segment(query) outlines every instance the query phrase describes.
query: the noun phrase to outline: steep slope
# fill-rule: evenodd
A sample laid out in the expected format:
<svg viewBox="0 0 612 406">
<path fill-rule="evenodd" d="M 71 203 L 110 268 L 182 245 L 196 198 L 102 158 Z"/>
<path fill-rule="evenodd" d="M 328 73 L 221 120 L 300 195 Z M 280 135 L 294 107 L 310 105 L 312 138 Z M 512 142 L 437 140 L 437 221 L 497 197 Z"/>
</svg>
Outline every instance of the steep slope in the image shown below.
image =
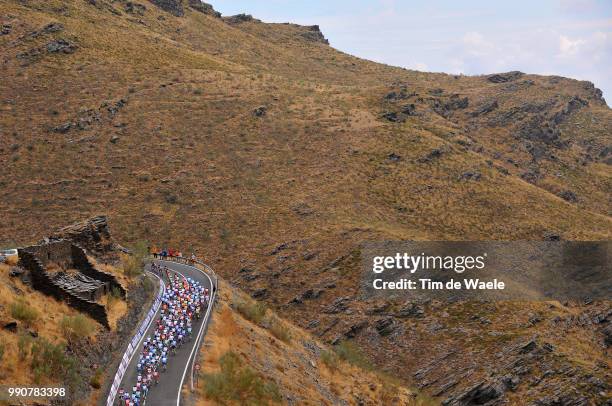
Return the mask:
<svg viewBox="0 0 612 406">
<path fill-rule="evenodd" d="M 108 348 L 109 336 L 114 342 L 118 333 L 118 324 L 127 312 L 126 303 L 119 299 L 106 302 L 112 331 L 107 331 L 92 319 L 64 303 L 33 289 L 29 283 L 24 283 L 15 272 L 18 268 L 0 263 L 0 362 L 2 366 L 0 373 L 0 384 L 8 386 L 25 385 L 53 385 L 66 388 L 66 398 L 73 404 L 90 404 L 102 395 L 100 388 L 104 378 L 104 371 L 95 366 L 101 359 L 98 349 L 106 345 L 105 352 Z M 110 272 L 116 271 L 114 267 L 106 266 L 105 269 Z"/>
<path fill-rule="evenodd" d="M 238 367 L 228 370 L 227 359 L 238 358 L 242 368 L 248 368 L 260 376 L 262 380 L 250 385 L 240 394 L 243 398 L 233 399 L 236 404 L 243 404 L 246 399 L 257 403 L 258 389 L 268 384 L 281 404 L 351 404 L 374 405 L 378 404 L 423 405 L 430 401 L 414 392 L 400 386 L 394 380 L 371 371 L 359 353 L 348 347 L 333 350 L 307 333 L 288 322 L 226 283 L 222 283 L 220 289 L 221 297 L 205 342 L 200 355 L 203 368 L 198 379 L 198 390 L 195 395 L 200 404 L 224 404 L 229 400 L 231 405 L 232 391 L 223 386 L 240 383 Z M 262 396 L 262 400 L 274 400 Z"/>
<path fill-rule="evenodd" d="M 456 76 L 409 71 L 365 61 L 342 53 L 326 45 L 317 29 L 287 24 L 267 24 L 246 16 L 221 18 L 208 9 L 199 11 L 180 1 L 181 12 L 168 13 L 150 2 L 103 1 L 54 1 L 2 2 L 2 68 L 0 129 L 3 176 L 0 182 L 4 220 L 0 225 L 2 242 L 31 240 L 45 230 L 103 211 L 110 214 L 120 241 L 133 241 L 159 235 L 156 245 L 180 246 L 198 252 L 227 278 L 291 316 L 300 325 L 332 341 L 363 317 L 368 324 L 354 338 L 373 355 L 378 344 L 364 338 L 377 319 L 355 304 L 336 316 L 310 317 L 340 297 L 355 295 L 360 243 L 380 239 L 458 240 L 555 238 L 593 240 L 610 238 L 610 141 L 612 114 L 592 84 L 563 78 L 510 73 L 479 77 Z M 410 383 L 424 359 L 405 352 L 405 370 L 392 370 Z M 478 340 L 466 341 L 460 331 L 448 341 L 483 352 Z M 311 290 L 320 294 L 299 304 L 289 302 Z M 415 337 L 400 329 L 398 342 L 408 346 Z M 594 340 L 602 338 L 595 325 L 588 334 Z M 513 311 L 528 313 L 528 306 L 517 304 Z M 505 345 L 501 340 L 492 340 L 495 349 Z M 591 385 L 587 396 L 599 396 Z"/>
</svg>

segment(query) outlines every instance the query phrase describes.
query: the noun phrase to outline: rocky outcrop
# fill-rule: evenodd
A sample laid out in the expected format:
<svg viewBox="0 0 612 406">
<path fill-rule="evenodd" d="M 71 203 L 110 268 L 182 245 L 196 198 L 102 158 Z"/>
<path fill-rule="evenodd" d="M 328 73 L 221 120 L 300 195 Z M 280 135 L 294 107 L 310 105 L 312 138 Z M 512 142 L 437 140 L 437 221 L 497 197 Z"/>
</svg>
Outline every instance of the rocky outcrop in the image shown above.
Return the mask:
<svg viewBox="0 0 612 406">
<path fill-rule="evenodd" d="M 314 25 L 310 26 L 303 27 L 307 30 L 300 35 L 307 40 L 313 42 L 317 42 L 322 43 L 329 46 L 329 41 L 325 37 L 321 31 L 319 25 Z"/>
<path fill-rule="evenodd" d="M 469 99 L 466 97 L 461 97 L 457 94 L 452 94 L 448 99 L 438 98 L 431 98 L 426 101 L 436 113 L 445 118 L 449 118 L 454 111 L 459 110 L 466 109 L 469 105 Z"/>
<path fill-rule="evenodd" d="M 516 80 L 524 75 L 524 73 L 517 71 L 513 71 L 511 72 L 503 73 L 491 75 L 487 77 L 487 81 L 494 83 L 504 83 Z"/>
<path fill-rule="evenodd" d="M 205 14 L 213 16 L 217 18 L 221 18 L 221 13 L 214 10 L 213 6 L 200 0 L 189 0 L 189 7 L 195 10 Z"/>
<path fill-rule="evenodd" d="M 165 11 L 173 15 L 178 16 L 184 16 L 184 10 L 182 0 L 150 0 L 153 4 Z"/>
<path fill-rule="evenodd" d="M 76 45 L 64 39 L 57 39 L 59 40 L 54 40 L 48 43 L 46 47 L 47 52 L 52 53 L 60 53 L 69 54 L 73 53 L 76 49 Z"/>
<path fill-rule="evenodd" d="M 55 22 L 51 22 L 40 29 L 32 32 L 28 35 L 33 38 L 36 38 L 47 34 L 56 33 L 64 30 L 64 26 L 62 24 Z"/>
<path fill-rule="evenodd" d="M 257 117 L 262 117 L 266 115 L 267 111 L 267 107 L 265 106 L 260 106 L 255 109 L 254 108 L 253 114 Z"/>
<path fill-rule="evenodd" d="M 418 163 L 428 163 L 439 158 L 443 155 L 444 151 L 440 148 L 436 148 L 431 151 L 425 156 L 417 160 Z"/>
<path fill-rule="evenodd" d="M 602 331 L 604 335 L 604 344 L 607 348 L 612 347 L 612 324 L 608 324 Z"/>
<path fill-rule="evenodd" d="M 573 96 L 561 110 L 554 114 L 551 120 L 554 124 L 560 124 L 566 120 L 572 113 L 581 109 L 589 105 L 588 101 L 584 100 L 577 96 Z"/>
<path fill-rule="evenodd" d="M 499 398 L 503 395 L 504 391 L 500 386 L 500 385 L 481 382 L 461 393 L 457 396 L 446 400 L 441 404 L 444 406 L 457 406 L 480 405 L 485 405 L 492 406 L 500 403 Z"/>
<path fill-rule="evenodd" d="M 49 240 L 67 240 L 72 242 L 91 253 L 95 255 L 104 255 L 114 251 L 125 251 L 125 249 L 116 243 L 112 237 L 106 215 L 100 215 L 81 222 L 76 223 L 58 230 L 49 237 Z"/>
<path fill-rule="evenodd" d="M 395 330 L 397 326 L 395 322 L 391 317 L 387 317 L 387 318 L 380 319 L 376 321 L 375 326 L 376 329 L 380 336 L 387 336 L 391 334 Z"/>
<path fill-rule="evenodd" d="M 390 112 L 384 112 L 381 116 L 381 118 L 383 118 L 391 122 L 400 123 L 406 122 L 406 118 L 404 116 L 397 112 L 392 111 Z"/>
<path fill-rule="evenodd" d="M 345 312 L 348 308 L 348 306 L 350 302 L 350 298 L 346 297 L 341 297 L 336 299 L 333 303 L 326 308 L 323 312 L 327 314 L 335 314 Z"/>
<path fill-rule="evenodd" d="M 569 190 L 565 190 L 560 193 L 559 192 L 559 197 L 560 197 L 566 201 L 573 203 L 574 203 L 578 201 L 578 199 L 577 195 L 573 192 Z"/>
<path fill-rule="evenodd" d="M 87 257 L 83 249 L 77 245 L 71 244 L 71 255 L 73 266 L 83 274 L 93 279 L 104 282 L 108 286 L 107 291 L 115 290 L 118 291 L 122 297 L 125 297 L 127 293 L 123 286 L 118 281 L 115 276 L 107 272 L 102 271 L 94 267 Z"/>
<path fill-rule="evenodd" d="M 127 1 L 124 7 L 125 12 L 131 14 L 139 15 L 141 16 L 145 14 L 146 8 L 144 5 L 130 1 Z"/>
<path fill-rule="evenodd" d="M 16 333 L 18 330 L 18 325 L 17 321 L 10 321 L 12 322 L 4 323 L 4 324 L 2 328 L 4 330 L 12 333 Z"/>
<path fill-rule="evenodd" d="M 242 13 L 244 14 L 239 14 L 232 16 L 224 17 L 223 20 L 227 23 L 231 25 L 236 25 L 244 23 L 253 21 L 260 22 L 260 20 L 255 19 L 252 15 Z"/>
<path fill-rule="evenodd" d="M 497 100 L 491 100 L 493 101 L 488 101 L 484 103 L 483 103 L 474 110 L 471 114 L 471 116 L 475 117 L 486 114 L 498 108 L 499 106 Z"/>
</svg>

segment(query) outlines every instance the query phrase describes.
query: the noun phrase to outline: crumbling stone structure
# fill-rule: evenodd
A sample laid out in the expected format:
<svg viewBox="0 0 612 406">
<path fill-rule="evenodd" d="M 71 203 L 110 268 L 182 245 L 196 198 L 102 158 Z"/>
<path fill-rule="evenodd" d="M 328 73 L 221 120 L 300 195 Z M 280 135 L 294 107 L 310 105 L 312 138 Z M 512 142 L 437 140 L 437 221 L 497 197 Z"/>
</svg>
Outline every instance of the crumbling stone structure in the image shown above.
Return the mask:
<svg viewBox="0 0 612 406">
<path fill-rule="evenodd" d="M 96 302 L 103 295 L 115 290 L 119 292 L 122 297 L 126 297 L 126 291 L 114 275 L 96 269 L 90 261 L 82 248 L 68 240 L 58 240 L 19 249 L 20 266 L 29 272 L 33 288 L 65 302 L 76 309 L 89 315 L 105 327 L 109 328 L 107 312 L 104 306 Z M 48 272 L 47 267 L 51 262 L 66 268 L 70 268 L 80 271 L 73 276 L 63 272 L 52 274 Z"/>
<path fill-rule="evenodd" d="M 84 221 L 76 223 L 66 227 L 61 228 L 51 235 L 47 241 L 68 240 L 91 253 L 97 256 L 104 256 L 114 251 L 127 251 L 122 247 L 116 243 L 112 237 L 106 215 L 100 215 Z"/>
</svg>

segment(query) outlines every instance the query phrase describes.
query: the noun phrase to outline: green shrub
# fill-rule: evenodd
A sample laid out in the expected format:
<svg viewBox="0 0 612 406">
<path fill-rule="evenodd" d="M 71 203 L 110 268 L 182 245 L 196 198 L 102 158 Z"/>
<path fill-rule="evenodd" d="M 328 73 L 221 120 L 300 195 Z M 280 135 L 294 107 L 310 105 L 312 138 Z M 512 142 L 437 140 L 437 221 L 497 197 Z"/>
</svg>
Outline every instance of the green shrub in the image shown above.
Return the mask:
<svg viewBox="0 0 612 406">
<path fill-rule="evenodd" d="M 113 287 L 110 292 L 107 299 L 107 305 L 109 309 L 112 309 L 114 306 L 122 297 L 121 293 L 117 287 Z"/>
<path fill-rule="evenodd" d="M 94 373 L 90 380 L 90 386 L 95 389 L 100 389 L 102 384 L 103 375 L 102 371 L 99 367 Z"/>
<path fill-rule="evenodd" d="M 38 311 L 28 304 L 26 302 L 24 299 L 21 298 L 11 304 L 11 314 L 14 318 L 19 320 L 23 322 L 28 326 L 35 322 L 39 317 Z"/>
<path fill-rule="evenodd" d="M 43 338 L 37 338 L 32 346 L 31 351 L 32 357 L 31 366 L 34 373 L 35 383 L 40 383 L 42 379 L 55 379 L 67 382 L 71 385 L 75 385 L 81 380 L 78 372 L 76 359 L 66 354 L 63 346 L 54 344 Z"/>
<path fill-rule="evenodd" d="M 288 329 L 278 318 L 275 317 L 270 320 L 270 325 L 269 329 L 273 336 L 282 341 L 288 344 L 291 340 L 291 335 Z"/>
<path fill-rule="evenodd" d="M 123 271 L 126 276 L 130 278 L 134 278 L 139 275 L 143 273 L 143 268 L 142 268 L 138 259 L 132 256 L 126 256 L 123 260 Z"/>
<path fill-rule="evenodd" d="M 0 362 L 1 362 L 4 356 L 6 349 L 6 342 L 5 344 L 4 340 L 0 340 Z"/>
<path fill-rule="evenodd" d="M 343 361 L 365 370 L 371 370 L 372 368 L 367 360 L 355 345 L 350 342 L 344 341 L 334 346 L 332 350 L 322 351 L 320 356 L 321 360 L 330 370 L 338 370 L 339 362 Z"/>
<path fill-rule="evenodd" d="M 31 336 L 27 334 L 20 334 L 18 340 L 18 358 L 22 361 L 26 359 L 29 351 L 32 340 Z"/>
<path fill-rule="evenodd" d="M 148 246 L 146 242 L 140 241 L 135 244 L 132 249 L 132 254 L 123 258 L 123 268 L 124 274 L 130 278 L 133 278 L 142 274 L 143 274 L 145 265 L 149 254 L 148 250 Z"/>
<path fill-rule="evenodd" d="M 267 310 L 267 306 L 263 303 L 255 301 L 241 301 L 236 304 L 236 309 L 243 317 L 252 322 L 256 324 L 260 324 L 264 318 L 266 314 Z"/>
<path fill-rule="evenodd" d="M 225 248 L 231 248 L 232 243 L 230 231 L 228 230 L 224 227 L 222 227 L 220 231 L 220 232 L 219 236 Z"/>
<path fill-rule="evenodd" d="M 94 333 L 95 329 L 95 325 L 93 321 L 81 314 L 72 317 L 68 316 L 64 316 L 60 323 L 60 327 L 64 335 L 69 342 L 74 342 L 89 336 Z"/>
<path fill-rule="evenodd" d="M 247 366 L 245 366 L 236 353 L 229 351 L 222 356 L 219 361 L 221 368 L 221 372 L 210 374 L 204 374 L 204 392 L 207 398 L 223 404 L 232 401 L 242 405 L 266 405 L 272 402 L 281 402 L 281 396 L 277 385 L 273 382 L 267 382 L 253 370 Z"/>
<path fill-rule="evenodd" d="M 133 255 L 135 257 L 142 261 L 144 266 L 144 261 L 145 261 L 149 254 L 148 243 L 145 241 L 139 241 L 134 244 L 134 245 L 132 249 Z"/>
<path fill-rule="evenodd" d="M 345 361 L 353 365 L 363 369 L 368 370 L 372 369 L 371 365 L 365 357 L 356 346 L 352 342 L 344 341 L 334 346 L 334 350 L 340 359 Z"/>
</svg>

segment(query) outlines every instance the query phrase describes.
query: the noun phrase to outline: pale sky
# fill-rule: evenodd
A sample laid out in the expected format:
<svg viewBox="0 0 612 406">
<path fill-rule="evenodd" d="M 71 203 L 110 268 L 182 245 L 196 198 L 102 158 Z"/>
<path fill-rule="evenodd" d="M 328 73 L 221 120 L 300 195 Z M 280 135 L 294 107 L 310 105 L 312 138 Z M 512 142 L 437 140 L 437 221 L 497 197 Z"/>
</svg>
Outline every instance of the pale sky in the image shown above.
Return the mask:
<svg viewBox="0 0 612 406">
<path fill-rule="evenodd" d="M 308 25 L 318 24 L 333 47 L 356 56 L 392 65 L 431 72 L 463 73 L 469 75 L 518 70 L 528 73 L 557 75 L 592 81 L 603 91 L 609 105 L 612 105 L 612 0 L 519 0 L 507 1 L 475 0 L 432 0 L 428 1 L 370 0 L 207 0 L 225 16 L 243 12 L 268 22 L 291 22 Z"/>
</svg>

